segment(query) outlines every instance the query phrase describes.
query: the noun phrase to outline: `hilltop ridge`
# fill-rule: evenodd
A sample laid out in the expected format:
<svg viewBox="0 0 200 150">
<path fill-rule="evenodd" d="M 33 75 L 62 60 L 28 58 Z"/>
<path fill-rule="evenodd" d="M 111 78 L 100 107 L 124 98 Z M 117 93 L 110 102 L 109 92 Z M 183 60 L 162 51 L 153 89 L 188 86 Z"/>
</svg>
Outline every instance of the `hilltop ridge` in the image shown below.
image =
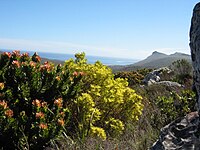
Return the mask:
<svg viewBox="0 0 200 150">
<path fill-rule="evenodd" d="M 130 71 L 145 68 L 157 68 L 169 66 L 173 63 L 171 62 L 177 61 L 175 60 L 185 59 L 189 62 L 191 62 L 191 57 L 190 55 L 178 52 L 176 52 L 172 54 L 168 55 L 157 51 L 154 51 L 152 54 L 145 59 L 130 65 L 122 66 L 109 66 L 113 69 L 114 73 L 116 71 Z"/>
<path fill-rule="evenodd" d="M 178 60 L 179 59 L 185 59 L 189 61 L 191 61 L 190 55 L 178 52 L 176 52 L 173 54 L 168 55 L 166 54 L 155 51 L 152 53 L 153 54 L 149 56 L 145 59 L 134 64 L 133 65 L 135 66 L 151 68 L 157 68 L 161 67 L 168 66 L 174 61 Z"/>
</svg>

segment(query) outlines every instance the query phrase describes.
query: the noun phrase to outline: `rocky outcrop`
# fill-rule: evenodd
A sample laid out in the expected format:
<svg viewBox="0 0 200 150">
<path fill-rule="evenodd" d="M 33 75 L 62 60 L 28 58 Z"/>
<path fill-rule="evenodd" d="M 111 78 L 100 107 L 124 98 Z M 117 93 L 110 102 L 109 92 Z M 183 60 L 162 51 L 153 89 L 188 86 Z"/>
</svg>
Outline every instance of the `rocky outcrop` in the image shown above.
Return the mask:
<svg viewBox="0 0 200 150">
<path fill-rule="evenodd" d="M 189 114 L 182 118 L 180 118 L 174 121 L 163 128 L 162 127 L 161 132 L 159 138 L 156 142 L 150 149 L 151 150 L 199 150 L 200 148 L 200 144 L 199 133 L 197 132 L 199 128 L 199 117 L 198 112 L 193 112 Z"/>
<path fill-rule="evenodd" d="M 197 100 L 198 110 L 200 107 L 200 3 L 198 3 L 195 7 L 193 11 L 193 15 L 191 23 L 190 36 L 190 47 L 191 51 L 192 63 L 194 71 L 193 72 L 194 88 L 196 92 L 197 96 Z"/>
<path fill-rule="evenodd" d="M 163 73 L 170 74 L 172 72 L 169 68 L 165 67 L 164 67 L 157 69 L 151 72 L 147 75 L 146 76 L 143 80 L 143 83 L 148 86 L 152 85 L 153 84 L 157 84 L 164 85 L 172 87 L 182 87 L 182 85 L 176 82 L 168 81 L 162 81 L 162 77 Z"/>
<path fill-rule="evenodd" d="M 167 86 L 172 87 L 182 87 L 184 86 L 176 82 L 168 81 L 159 81 L 161 82 L 157 82 L 153 84 L 158 84 Z"/>
<path fill-rule="evenodd" d="M 154 70 L 147 75 L 146 76 L 143 80 L 143 83 L 146 85 L 150 85 L 160 81 L 161 80 L 160 75 L 164 72 L 170 73 L 172 71 L 168 68 L 166 67 L 162 67 L 164 68 L 161 68 Z"/>
<path fill-rule="evenodd" d="M 190 35 L 190 45 L 192 61 L 193 69 L 193 81 L 194 89 L 196 93 L 197 97 L 197 106 L 198 110 L 197 112 L 193 112 L 189 114 L 182 118 L 180 118 L 169 124 L 163 128 L 162 127 L 161 132 L 159 138 L 156 142 L 150 149 L 151 150 L 200 150 L 200 121 L 199 117 L 200 111 L 200 3 L 197 3 L 193 11 L 193 15 L 191 24 Z"/>
</svg>

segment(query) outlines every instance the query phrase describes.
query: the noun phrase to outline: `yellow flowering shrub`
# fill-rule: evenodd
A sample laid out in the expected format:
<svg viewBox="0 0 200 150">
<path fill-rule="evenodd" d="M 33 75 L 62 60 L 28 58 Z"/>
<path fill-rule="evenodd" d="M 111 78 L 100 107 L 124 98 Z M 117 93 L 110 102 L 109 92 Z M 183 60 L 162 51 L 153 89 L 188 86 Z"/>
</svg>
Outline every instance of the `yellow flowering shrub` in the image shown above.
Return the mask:
<svg viewBox="0 0 200 150">
<path fill-rule="evenodd" d="M 98 61 L 94 64 L 88 64 L 84 53 L 79 53 L 81 54 L 76 54 L 76 60 L 71 59 L 65 62 L 64 68 L 71 71 L 71 74 L 74 74 L 76 78 L 82 75 L 82 80 L 80 81 L 79 86 L 81 90 L 81 94 L 78 94 L 76 99 L 70 109 L 74 117 L 72 123 L 77 124 L 77 128 L 80 130 L 81 138 L 89 135 L 93 136 L 94 134 L 100 137 L 102 137 L 101 133 L 105 132 L 105 138 L 107 134 L 114 135 L 121 134 L 125 127 L 125 123 L 129 121 L 133 122 L 137 121 L 142 112 L 143 107 L 142 102 L 142 97 L 136 94 L 134 90 L 130 89 L 126 80 L 121 78 L 114 79 L 114 76 L 109 68 Z M 96 134 L 98 128 L 99 134 Z"/>
</svg>

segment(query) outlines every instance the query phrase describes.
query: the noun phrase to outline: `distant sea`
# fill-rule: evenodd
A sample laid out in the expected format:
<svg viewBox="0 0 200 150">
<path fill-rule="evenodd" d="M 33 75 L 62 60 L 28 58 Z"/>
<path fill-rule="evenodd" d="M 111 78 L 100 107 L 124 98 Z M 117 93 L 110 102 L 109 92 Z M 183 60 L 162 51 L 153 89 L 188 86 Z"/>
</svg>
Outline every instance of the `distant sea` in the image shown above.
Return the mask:
<svg viewBox="0 0 200 150">
<path fill-rule="evenodd" d="M 93 64 L 94 63 L 97 61 L 99 61 L 105 65 L 127 65 L 136 63 L 138 60 L 139 62 L 139 60 L 123 58 L 106 57 L 94 56 L 88 56 L 86 53 L 86 58 L 88 62 L 89 63 Z M 36 52 L 38 53 L 40 57 L 44 58 L 53 59 L 64 61 L 69 59 L 71 58 L 75 59 L 74 54 L 66 54 L 56 53 L 40 52 Z M 21 53 L 28 52 L 30 56 L 34 54 L 34 52 L 32 51 L 24 51 L 20 50 Z M 4 50 L 6 49 L 0 51 L 7 51 L 12 52 L 12 50 Z"/>
</svg>

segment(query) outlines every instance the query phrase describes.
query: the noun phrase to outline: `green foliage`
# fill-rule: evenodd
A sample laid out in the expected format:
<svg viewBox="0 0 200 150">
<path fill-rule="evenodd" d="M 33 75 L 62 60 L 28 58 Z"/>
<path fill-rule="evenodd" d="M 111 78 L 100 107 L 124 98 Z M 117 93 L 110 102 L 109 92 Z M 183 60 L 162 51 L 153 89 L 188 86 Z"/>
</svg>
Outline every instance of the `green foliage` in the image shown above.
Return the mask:
<svg viewBox="0 0 200 150">
<path fill-rule="evenodd" d="M 119 72 L 115 74 L 115 78 L 120 78 L 127 79 L 128 82 L 130 87 L 131 87 L 137 84 L 140 84 L 141 82 L 144 78 L 145 77 L 141 74 L 135 71 L 131 72 Z"/>
<path fill-rule="evenodd" d="M 179 83 L 183 84 L 189 80 L 193 79 L 192 78 L 192 65 L 185 59 L 180 59 L 182 60 L 178 60 L 172 63 L 173 64 L 169 67 L 173 70 L 175 77 L 174 76 L 174 81 L 175 81 Z"/>
<path fill-rule="evenodd" d="M 145 68 L 137 70 L 137 73 L 142 75 L 145 76 L 148 74 L 153 71 L 153 69 Z"/>
<path fill-rule="evenodd" d="M 156 104 L 160 110 L 161 116 L 165 123 L 168 123 L 173 120 L 177 118 L 177 117 L 181 117 L 185 115 L 190 112 L 194 111 L 195 109 L 195 96 L 194 92 L 193 92 L 189 90 L 183 90 L 180 95 L 175 92 L 171 92 L 171 95 L 168 97 L 164 96 L 158 97 L 157 101 L 156 99 Z"/>
<path fill-rule="evenodd" d="M 118 78 L 122 78 L 127 80 L 129 85 L 129 87 L 134 87 L 134 86 L 142 83 L 142 81 L 147 74 L 152 71 L 152 69 L 148 69 L 144 68 L 145 69 L 136 70 L 138 71 L 126 72 L 121 72 L 115 73 L 114 77 L 115 79 Z"/>
<path fill-rule="evenodd" d="M 53 138 L 59 135 L 63 130 L 64 124 L 68 122 L 70 112 L 68 111 L 67 106 L 68 101 L 75 97 L 72 93 L 73 89 L 77 89 L 75 83 L 78 78 L 71 80 L 70 79 L 69 71 L 62 72 L 62 67 L 59 65 L 55 67 L 53 64 L 46 62 L 44 64 L 40 64 L 40 57 L 36 53 L 30 58 L 27 53 L 21 54 L 17 51 L 13 51 L 11 54 L 6 52 L 1 55 L 0 64 L 0 81 L 1 85 L 0 102 L 0 125 L 1 123 L 0 132 L 0 147 L 5 147 L 3 148 L 10 149 L 17 148 L 21 149 L 24 147 L 34 149 L 42 148 Z"/>
</svg>

